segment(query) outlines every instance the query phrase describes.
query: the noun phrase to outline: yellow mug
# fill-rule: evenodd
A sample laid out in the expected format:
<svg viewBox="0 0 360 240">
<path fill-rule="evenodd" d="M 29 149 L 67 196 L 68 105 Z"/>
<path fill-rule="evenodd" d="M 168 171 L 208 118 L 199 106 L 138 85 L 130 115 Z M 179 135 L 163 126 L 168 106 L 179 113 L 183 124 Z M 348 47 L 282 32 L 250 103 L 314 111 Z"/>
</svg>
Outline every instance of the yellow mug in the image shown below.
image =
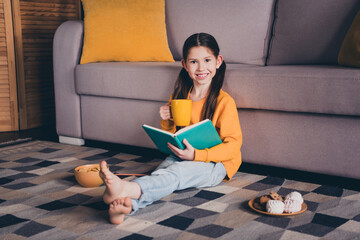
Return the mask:
<svg viewBox="0 0 360 240">
<path fill-rule="evenodd" d="M 171 100 L 171 112 L 172 116 L 171 120 L 173 120 L 175 125 L 178 126 L 186 126 L 190 125 L 191 117 L 192 104 L 192 100 L 186 99 L 174 99 L 176 100 Z"/>
</svg>

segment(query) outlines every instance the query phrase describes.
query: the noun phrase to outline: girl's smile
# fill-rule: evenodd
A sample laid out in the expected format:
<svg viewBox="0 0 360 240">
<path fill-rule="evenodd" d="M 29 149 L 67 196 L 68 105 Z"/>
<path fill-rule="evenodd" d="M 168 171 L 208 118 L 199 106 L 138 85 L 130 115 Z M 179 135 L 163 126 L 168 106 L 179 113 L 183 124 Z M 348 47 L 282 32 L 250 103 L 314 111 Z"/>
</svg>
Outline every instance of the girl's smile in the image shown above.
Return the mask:
<svg viewBox="0 0 360 240">
<path fill-rule="evenodd" d="M 204 79 L 208 76 L 209 76 L 209 73 L 204 73 L 202 74 L 196 74 L 196 76 L 199 80 L 203 80 Z"/>
</svg>

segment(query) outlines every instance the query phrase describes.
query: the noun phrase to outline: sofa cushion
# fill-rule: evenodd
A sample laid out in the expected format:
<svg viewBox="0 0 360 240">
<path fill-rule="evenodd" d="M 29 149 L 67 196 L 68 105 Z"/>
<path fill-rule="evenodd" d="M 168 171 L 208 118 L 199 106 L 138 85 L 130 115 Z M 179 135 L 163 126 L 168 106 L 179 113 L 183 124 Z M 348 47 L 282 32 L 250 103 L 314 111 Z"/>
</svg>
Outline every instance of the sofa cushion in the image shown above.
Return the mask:
<svg viewBox="0 0 360 240">
<path fill-rule="evenodd" d="M 174 61 L 168 46 L 165 21 L 165 0 L 152 0 L 150 5 L 148 0 L 82 0 L 85 14 L 84 23 L 84 45 L 81 60 L 81 64 L 100 61 L 104 62 L 111 61 Z"/>
<path fill-rule="evenodd" d="M 351 68 L 328 66 L 261 66 L 238 64 L 228 64 L 225 82 L 223 88 L 234 98 L 238 108 L 243 108 L 299 112 L 308 112 L 330 114 L 355 115 L 360 116 L 360 70 Z M 79 94 L 156 101 L 167 102 L 181 67 L 179 62 L 173 63 L 103 63 L 80 65 L 76 66 L 76 89 Z"/>
<path fill-rule="evenodd" d="M 269 55 L 267 65 L 286 64 L 337 64 L 338 53 L 342 42 L 357 12 L 360 8 L 360 0 L 294 0 L 290 1 L 286 0 L 278 0 L 275 15 L 273 34 L 269 51 Z"/>
<path fill-rule="evenodd" d="M 243 63 L 260 65 L 264 65 L 266 57 L 269 38 L 272 22 L 274 0 L 195 0 L 166 0 L 166 20 L 169 45 L 175 60 L 180 60 L 182 57 L 182 50 L 183 44 L 187 37 L 197 32 L 206 32 L 214 36 L 218 42 L 220 47 L 220 52 L 224 55 L 226 62 L 239 63 Z"/>
<path fill-rule="evenodd" d="M 238 108 L 243 108 L 273 110 L 296 112 L 306 112 L 329 114 L 354 115 L 360 116 L 360 70 L 356 69 L 336 66 L 317 65 L 311 66 L 299 66 L 294 65 L 284 66 L 269 66 L 265 67 L 253 66 L 239 66 L 228 64 L 226 80 L 224 83 L 224 90 L 228 89 L 229 94 L 235 99 Z"/>
<path fill-rule="evenodd" d="M 111 62 L 109 63 L 91 63 L 83 65 L 77 65 L 75 72 L 76 76 L 76 89 L 79 94 L 124 98 L 145 100 L 162 101 L 168 101 L 178 75 L 181 69 L 181 63 L 179 62 L 172 63 L 168 62 L 131 62 Z"/>
</svg>

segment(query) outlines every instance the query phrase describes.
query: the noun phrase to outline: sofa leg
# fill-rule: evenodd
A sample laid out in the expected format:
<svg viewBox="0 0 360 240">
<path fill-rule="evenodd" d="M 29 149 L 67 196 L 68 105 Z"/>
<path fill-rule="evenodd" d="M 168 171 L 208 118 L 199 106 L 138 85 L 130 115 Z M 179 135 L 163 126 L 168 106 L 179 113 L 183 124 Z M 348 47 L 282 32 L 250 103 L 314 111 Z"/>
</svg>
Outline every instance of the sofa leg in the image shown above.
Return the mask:
<svg viewBox="0 0 360 240">
<path fill-rule="evenodd" d="M 67 137 L 63 136 L 59 136 L 59 142 L 61 143 L 73 145 L 81 146 L 85 144 L 85 140 L 80 138 Z"/>
</svg>

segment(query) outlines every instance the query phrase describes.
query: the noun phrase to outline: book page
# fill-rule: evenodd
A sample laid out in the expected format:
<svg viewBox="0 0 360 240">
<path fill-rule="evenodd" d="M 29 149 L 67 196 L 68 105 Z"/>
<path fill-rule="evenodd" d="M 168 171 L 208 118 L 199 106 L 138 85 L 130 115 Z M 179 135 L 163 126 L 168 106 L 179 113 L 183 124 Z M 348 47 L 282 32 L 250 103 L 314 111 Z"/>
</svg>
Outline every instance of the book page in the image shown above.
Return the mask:
<svg viewBox="0 0 360 240">
<path fill-rule="evenodd" d="M 208 119 L 206 119 L 197 123 L 186 127 L 181 129 L 174 134 L 174 136 L 176 136 L 182 133 L 187 131 L 188 130 L 196 127 L 209 121 L 211 120 Z"/>
<path fill-rule="evenodd" d="M 158 128 L 154 127 L 144 124 L 143 126 L 154 130 L 160 132 L 161 132 L 165 134 L 169 135 L 173 137 L 176 135 L 172 133 Z"/>
</svg>

